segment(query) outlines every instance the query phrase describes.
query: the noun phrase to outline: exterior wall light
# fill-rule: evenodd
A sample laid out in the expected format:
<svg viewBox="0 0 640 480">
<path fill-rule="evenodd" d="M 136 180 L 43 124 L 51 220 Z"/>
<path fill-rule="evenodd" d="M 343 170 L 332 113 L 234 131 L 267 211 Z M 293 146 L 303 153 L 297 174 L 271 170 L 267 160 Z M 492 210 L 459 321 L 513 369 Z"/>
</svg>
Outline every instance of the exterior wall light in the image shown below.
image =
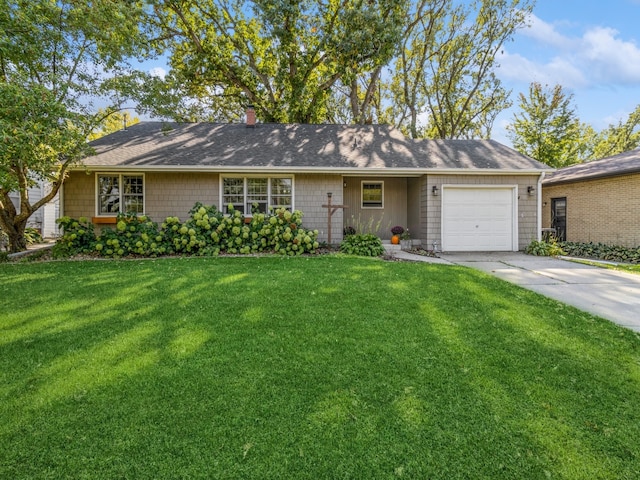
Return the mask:
<svg viewBox="0 0 640 480">
<path fill-rule="evenodd" d="M 439 194 L 439 190 L 437 185 L 434 185 L 432 188 L 432 195 L 434 196 L 438 196 Z"/>
<path fill-rule="evenodd" d="M 534 195 L 535 191 L 535 188 L 532 186 L 528 186 L 527 188 L 527 192 L 529 196 L 530 196 Z"/>
</svg>

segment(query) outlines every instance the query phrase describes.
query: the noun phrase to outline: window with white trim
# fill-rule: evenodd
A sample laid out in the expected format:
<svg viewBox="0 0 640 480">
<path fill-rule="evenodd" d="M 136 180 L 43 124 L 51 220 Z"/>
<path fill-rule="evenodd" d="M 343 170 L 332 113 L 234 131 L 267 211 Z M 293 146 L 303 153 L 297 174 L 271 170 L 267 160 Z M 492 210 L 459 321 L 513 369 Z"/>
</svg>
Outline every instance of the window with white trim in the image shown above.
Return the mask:
<svg viewBox="0 0 640 480">
<path fill-rule="evenodd" d="M 222 180 L 222 194 L 221 203 L 223 212 L 227 213 L 230 203 L 237 210 L 248 216 L 256 209 L 259 212 L 265 213 L 271 208 L 282 208 L 293 209 L 293 177 L 230 177 L 224 176 Z"/>
<path fill-rule="evenodd" d="M 376 182 L 368 181 L 363 181 L 361 185 L 361 202 L 362 208 L 383 208 L 384 182 L 380 181 Z"/>
<path fill-rule="evenodd" d="M 140 214 L 144 213 L 144 176 L 140 174 L 133 175 L 123 174 L 97 174 L 97 215 L 116 215 L 120 213 L 133 213 Z"/>
</svg>

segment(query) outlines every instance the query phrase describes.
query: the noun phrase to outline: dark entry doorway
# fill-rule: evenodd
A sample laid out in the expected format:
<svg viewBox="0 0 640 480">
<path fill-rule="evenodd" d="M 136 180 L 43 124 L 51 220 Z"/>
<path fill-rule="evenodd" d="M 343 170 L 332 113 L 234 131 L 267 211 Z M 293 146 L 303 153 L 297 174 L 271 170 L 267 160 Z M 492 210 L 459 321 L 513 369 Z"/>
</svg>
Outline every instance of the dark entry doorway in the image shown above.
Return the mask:
<svg viewBox="0 0 640 480">
<path fill-rule="evenodd" d="M 566 210 L 567 206 L 566 197 L 556 198 L 551 199 L 551 227 L 555 229 L 558 241 L 566 241 Z"/>
</svg>

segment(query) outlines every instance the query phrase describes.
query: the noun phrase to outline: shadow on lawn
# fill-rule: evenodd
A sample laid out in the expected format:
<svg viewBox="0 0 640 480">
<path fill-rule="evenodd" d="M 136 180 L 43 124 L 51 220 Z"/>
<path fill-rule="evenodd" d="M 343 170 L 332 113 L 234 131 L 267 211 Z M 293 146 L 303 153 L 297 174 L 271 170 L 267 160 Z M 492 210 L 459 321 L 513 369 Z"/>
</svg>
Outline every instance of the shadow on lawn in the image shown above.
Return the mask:
<svg viewBox="0 0 640 480">
<path fill-rule="evenodd" d="M 25 465 L 34 476 L 52 464 L 61 473 L 70 451 L 78 452 L 77 472 L 104 471 L 106 476 L 163 476 L 162 466 L 185 475 L 224 474 L 230 478 L 258 478 L 261 473 L 300 478 L 328 477 L 340 472 L 349 477 L 371 478 L 401 473 L 409 477 L 542 478 L 549 472 L 564 478 L 623 477 L 638 470 L 639 378 L 637 338 L 613 325 L 474 271 L 462 268 L 343 259 L 178 259 L 151 261 L 79 262 L 56 266 L 52 274 L 46 265 L 28 266 L 10 280 L 15 297 L 3 301 L 11 313 L 2 323 L 0 363 L 7 387 L 2 390 L 8 417 L 1 436 L 12 443 L 6 465 Z M 118 464 L 114 459 L 135 453 L 138 463 Z M 39 452 L 27 464 L 24 452 Z"/>
<path fill-rule="evenodd" d="M 626 469 L 630 460 L 639 458 L 640 452 L 637 442 L 640 416 L 636 399 L 640 393 L 640 368 L 637 355 L 637 336 L 606 321 L 510 285 L 510 294 L 517 298 L 497 296 L 491 292 L 491 283 L 501 281 L 483 277 L 456 282 L 456 287 L 465 294 L 464 307 L 451 316 L 451 301 L 436 294 L 436 300 L 423 304 L 423 312 L 446 351 L 450 352 L 453 370 L 457 371 L 463 398 L 472 399 L 474 423 L 476 418 L 484 418 L 484 427 L 471 434 L 477 438 L 476 454 L 488 456 L 502 468 L 527 463 L 540 466 L 540 473 L 552 473 L 563 478 L 624 476 L 638 470 L 637 465 Z M 619 349 L 621 356 L 612 356 L 612 352 Z"/>
</svg>

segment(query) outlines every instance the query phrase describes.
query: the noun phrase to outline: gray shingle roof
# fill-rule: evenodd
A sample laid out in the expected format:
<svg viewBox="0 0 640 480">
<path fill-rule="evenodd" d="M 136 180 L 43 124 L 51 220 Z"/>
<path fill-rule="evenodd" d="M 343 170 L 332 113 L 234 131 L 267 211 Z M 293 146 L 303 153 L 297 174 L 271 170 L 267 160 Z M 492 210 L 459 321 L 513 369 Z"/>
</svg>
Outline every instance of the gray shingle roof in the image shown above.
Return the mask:
<svg viewBox="0 0 640 480">
<path fill-rule="evenodd" d="M 482 170 L 537 171 L 548 170 L 546 166 L 493 140 L 409 140 L 397 129 L 381 125 L 351 125 L 258 124 L 254 127 L 238 124 L 143 122 L 90 143 L 96 154 L 85 159 L 83 163 L 90 167 L 119 167 L 150 169 L 272 169 L 332 171 L 375 170 L 379 173 L 388 173 L 425 170 L 451 170 L 459 169 Z"/>
<path fill-rule="evenodd" d="M 549 185 L 574 182 L 579 181 L 614 176 L 636 173 L 640 172 L 640 150 L 637 149 L 599 160 L 574 165 L 560 169 L 547 176 L 543 182 L 544 185 Z"/>
</svg>

